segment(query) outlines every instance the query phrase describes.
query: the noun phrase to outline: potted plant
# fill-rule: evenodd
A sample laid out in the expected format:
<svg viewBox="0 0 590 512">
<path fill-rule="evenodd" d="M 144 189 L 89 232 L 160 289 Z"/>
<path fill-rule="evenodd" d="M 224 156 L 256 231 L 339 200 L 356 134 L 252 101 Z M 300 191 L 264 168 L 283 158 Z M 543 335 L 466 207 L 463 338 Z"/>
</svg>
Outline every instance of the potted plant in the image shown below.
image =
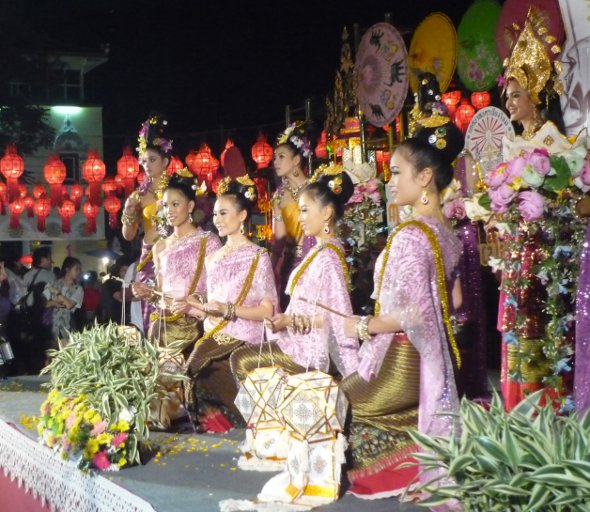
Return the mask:
<svg viewBox="0 0 590 512">
<path fill-rule="evenodd" d="M 590 511 L 590 413 L 583 416 L 558 416 L 552 404 L 538 405 L 544 394 L 542 390 L 530 395 L 510 412 L 506 412 L 500 396 L 495 393 L 489 410 L 464 398 L 460 408 L 460 435 L 447 438 L 427 435 L 414 431 L 410 435 L 423 451 L 415 455 L 425 474 L 433 475 L 429 481 L 423 481 L 418 488 L 429 496 L 420 502 L 421 506 L 429 507 L 445 503 L 452 499 L 458 499 L 464 511 L 544 511 Z"/>
<path fill-rule="evenodd" d="M 67 344 L 49 353 L 53 361 L 42 371 L 51 375 L 49 396 L 42 405 L 38 426 L 38 432 L 41 442 L 61 453 L 63 458 L 77 461 L 79 469 L 117 470 L 125 465 L 140 463 L 139 445 L 148 439 L 149 431 L 146 423 L 149 413 L 150 402 L 158 396 L 157 380 L 160 375 L 158 349 L 147 340 L 139 336 L 130 336 L 127 331 L 116 324 L 111 323 L 104 326 L 96 325 L 81 332 L 71 334 Z M 166 375 L 171 378 L 183 378 Z"/>
</svg>

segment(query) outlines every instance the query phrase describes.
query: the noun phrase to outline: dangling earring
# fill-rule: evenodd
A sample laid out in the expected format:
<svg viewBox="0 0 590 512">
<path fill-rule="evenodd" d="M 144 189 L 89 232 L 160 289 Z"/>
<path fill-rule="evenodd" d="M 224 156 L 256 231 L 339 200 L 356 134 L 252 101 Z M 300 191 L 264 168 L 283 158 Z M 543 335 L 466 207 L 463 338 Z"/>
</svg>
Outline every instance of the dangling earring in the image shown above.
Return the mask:
<svg viewBox="0 0 590 512">
<path fill-rule="evenodd" d="M 326 222 L 324 227 L 323 230 L 323 231 L 325 234 L 329 234 L 330 232 L 330 227 L 328 222 Z"/>
<path fill-rule="evenodd" d="M 188 217 L 188 221 L 191 225 L 193 222 L 192 211 L 190 211 Z"/>
<path fill-rule="evenodd" d="M 429 202 L 429 200 L 427 192 L 424 188 L 421 195 L 421 199 L 420 199 L 422 204 L 427 205 Z"/>
<path fill-rule="evenodd" d="M 294 170 L 292 174 L 294 178 L 295 177 L 299 177 L 300 173 L 296 170 Z"/>
<path fill-rule="evenodd" d="M 240 234 L 243 235 L 244 235 L 245 231 L 244 227 L 244 223 L 242 222 L 240 226 Z"/>
</svg>

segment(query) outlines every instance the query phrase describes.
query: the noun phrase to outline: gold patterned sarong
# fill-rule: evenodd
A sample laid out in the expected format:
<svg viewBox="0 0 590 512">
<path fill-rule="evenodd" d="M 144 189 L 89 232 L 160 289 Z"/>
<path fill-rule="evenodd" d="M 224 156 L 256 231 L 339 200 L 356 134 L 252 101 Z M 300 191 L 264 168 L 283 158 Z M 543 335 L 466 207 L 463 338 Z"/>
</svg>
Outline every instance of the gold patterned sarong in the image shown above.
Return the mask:
<svg viewBox="0 0 590 512">
<path fill-rule="evenodd" d="M 396 464 L 406 458 L 412 452 L 416 451 L 416 447 L 407 433 L 409 429 L 417 427 L 420 384 L 420 357 L 404 333 L 396 333 L 386 354 L 379 374 L 367 383 L 355 373 L 343 379 L 341 386 L 351 405 L 352 417 L 350 444 L 352 450 L 353 468 L 348 474 L 352 482 L 357 475 L 361 476 L 376 473 L 388 466 Z"/>
</svg>

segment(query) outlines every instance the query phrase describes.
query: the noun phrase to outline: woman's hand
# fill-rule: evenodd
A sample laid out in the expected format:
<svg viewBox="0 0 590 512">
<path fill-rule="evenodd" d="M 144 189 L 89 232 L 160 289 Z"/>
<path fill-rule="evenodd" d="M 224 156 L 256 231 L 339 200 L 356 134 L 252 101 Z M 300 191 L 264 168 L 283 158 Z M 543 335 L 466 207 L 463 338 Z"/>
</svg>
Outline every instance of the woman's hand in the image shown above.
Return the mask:
<svg viewBox="0 0 590 512">
<path fill-rule="evenodd" d="M 191 308 L 189 304 L 186 299 L 175 299 L 170 303 L 169 308 L 173 314 L 188 314 Z"/>
<path fill-rule="evenodd" d="M 217 317 L 223 317 L 227 312 L 227 304 L 216 301 L 212 301 L 206 303 L 201 306 L 201 308 L 206 314 Z"/>
<path fill-rule="evenodd" d="M 291 321 L 291 316 L 281 313 L 270 318 L 266 318 L 265 321 L 269 323 L 272 331 L 274 333 L 281 331 L 287 328 Z"/>
<path fill-rule="evenodd" d="M 131 282 L 131 289 L 133 296 L 143 300 L 148 298 L 152 295 L 152 290 L 149 286 L 144 283 L 136 282 Z"/>
<path fill-rule="evenodd" d="M 357 338 L 356 326 L 360 319 L 357 315 L 344 319 L 344 331 L 346 336 L 352 338 Z"/>
<path fill-rule="evenodd" d="M 133 215 L 137 210 L 141 203 L 140 202 L 140 198 L 136 195 L 138 194 L 131 194 L 127 199 L 125 203 L 124 209 L 128 215 Z"/>
</svg>

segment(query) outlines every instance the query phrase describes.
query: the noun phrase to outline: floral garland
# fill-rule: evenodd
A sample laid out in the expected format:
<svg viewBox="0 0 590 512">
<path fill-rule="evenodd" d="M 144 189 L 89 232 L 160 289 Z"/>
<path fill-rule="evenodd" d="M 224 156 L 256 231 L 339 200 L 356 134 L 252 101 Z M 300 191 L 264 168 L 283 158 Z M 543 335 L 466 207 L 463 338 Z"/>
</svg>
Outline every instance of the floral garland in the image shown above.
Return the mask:
<svg viewBox="0 0 590 512">
<path fill-rule="evenodd" d="M 486 176 L 487 192 L 474 199 L 470 219 L 477 220 L 475 209 L 481 218 L 489 204 L 488 214 L 496 214 L 498 220 L 496 227 L 506 243 L 506 251 L 502 258 L 490 260 L 490 265 L 505 272 L 502 288 L 507 298 L 505 305 L 515 309 L 515 320 L 504 335 L 504 342 L 518 346 L 519 342 L 518 332 L 526 323 L 527 319 L 517 300 L 520 292 L 531 285 L 530 277 L 522 273 L 523 261 L 513 256 L 521 253 L 524 241 L 536 239 L 540 251 L 538 260 L 532 270 L 532 277 L 539 280 L 547 292 L 542 301 L 542 311 L 547 316 L 541 341 L 544 355 L 548 361 L 550 373 L 543 378 L 548 387 L 558 387 L 562 374 L 571 371 L 570 362 L 573 352 L 574 321 L 575 317 L 574 302 L 578 277 L 580 252 L 586 226 L 575 216 L 575 205 L 590 188 L 590 168 L 583 145 L 552 156 L 543 148 L 524 153 L 508 162 L 502 162 Z M 523 376 L 518 369 L 509 375 L 512 381 L 523 382 Z M 532 362 L 519 354 L 519 364 Z"/>
<path fill-rule="evenodd" d="M 341 222 L 341 226 L 346 234 L 346 241 L 350 249 L 348 261 L 351 268 L 358 268 L 366 258 L 366 253 L 377 244 L 378 235 L 386 231 L 386 227 L 383 221 L 384 208 L 382 199 L 383 185 L 373 177 L 367 181 L 357 184 L 353 193 L 346 206 L 344 215 Z"/>
<path fill-rule="evenodd" d="M 72 459 L 77 461 L 79 469 L 86 471 L 92 469 L 116 471 L 129 464 L 127 453 L 127 444 L 130 426 L 126 420 L 120 420 L 111 424 L 101 416 L 99 412 L 89 405 L 86 395 L 81 394 L 74 398 L 68 398 L 54 388 L 41 407 L 41 413 L 37 428 L 39 437 L 42 443 L 55 450 L 60 451 L 63 459 Z"/>
</svg>

